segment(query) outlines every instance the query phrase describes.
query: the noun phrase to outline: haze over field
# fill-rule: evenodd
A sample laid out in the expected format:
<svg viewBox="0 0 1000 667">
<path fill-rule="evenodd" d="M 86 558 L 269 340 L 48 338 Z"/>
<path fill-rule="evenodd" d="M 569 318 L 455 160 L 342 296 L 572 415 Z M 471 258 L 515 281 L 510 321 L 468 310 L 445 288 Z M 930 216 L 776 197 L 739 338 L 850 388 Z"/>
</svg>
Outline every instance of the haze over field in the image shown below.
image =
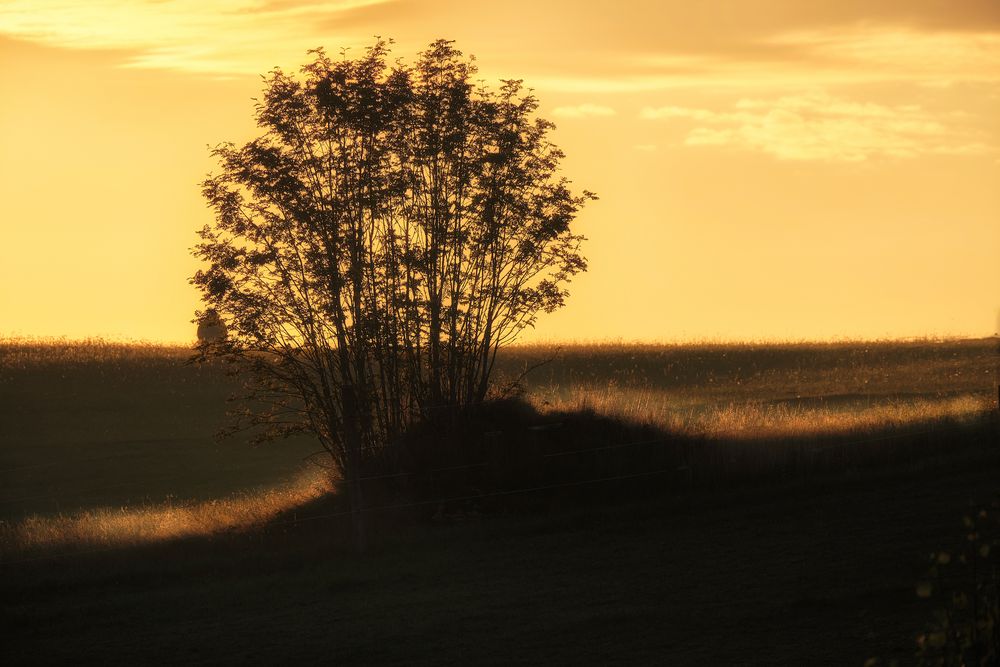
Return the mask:
<svg viewBox="0 0 1000 667">
<path fill-rule="evenodd" d="M 260 93 L 260 75 L 276 64 L 294 71 L 316 45 L 357 54 L 377 34 L 396 39 L 395 54 L 408 58 L 438 36 L 455 39 L 460 49 L 478 56 L 483 79 L 523 78 L 540 96 L 542 116 L 556 121 L 569 178 L 602 196 L 579 217 L 591 270 L 574 281 L 568 309 L 540 319 L 534 339 L 630 339 L 898 337 L 929 335 L 983 336 L 996 332 L 1000 276 L 1000 7 L 993 0 L 800 3 L 794 0 L 586 3 L 564 1 L 491 3 L 401 0 L 166 2 L 15 0 L 0 5 L 0 202 L 4 240 L 0 248 L 0 334 L 83 337 L 96 335 L 190 342 L 197 292 L 185 281 L 197 267 L 188 253 L 197 229 L 212 219 L 196 185 L 213 166 L 205 144 L 245 140 L 253 134 L 251 98 Z"/>
</svg>

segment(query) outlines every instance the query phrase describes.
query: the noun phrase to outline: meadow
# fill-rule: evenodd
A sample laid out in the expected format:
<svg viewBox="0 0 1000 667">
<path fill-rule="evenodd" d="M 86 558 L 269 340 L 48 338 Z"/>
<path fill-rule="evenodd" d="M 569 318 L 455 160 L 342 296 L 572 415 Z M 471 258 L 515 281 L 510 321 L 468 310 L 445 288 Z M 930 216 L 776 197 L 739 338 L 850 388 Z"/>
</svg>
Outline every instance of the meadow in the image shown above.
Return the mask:
<svg viewBox="0 0 1000 667">
<path fill-rule="evenodd" d="M 190 364 L 190 349 L 143 344 L 0 341 L 0 419 L 2 430 L 0 518 L 8 522 L 32 515 L 68 515 L 88 509 L 148 506 L 160 503 L 220 500 L 265 489 L 315 484 L 326 462 L 317 443 L 306 437 L 250 448 L 245 438 L 217 439 L 238 384 L 221 365 Z M 498 386 L 516 383 L 527 400 L 543 413 L 589 410 L 631 423 L 656 427 L 676 434 L 762 443 L 794 439 L 799 442 L 833 436 L 864 438 L 891 428 L 906 428 L 942 419 L 969 420 L 995 406 L 999 350 L 995 339 L 980 340 L 766 345 L 652 345 L 618 344 L 537 345 L 509 348 L 497 363 Z"/>
<path fill-rule="evenodd" d="M 587 407 L 630 420 L 648 422 L 689 433 L 756 438 L 769 435 L 807 435 L 878 427 L 882 425 L 981 411 L 995 400 L 1000 344 L 994 339 L 962 341 L 867 342 L 763 344 L 649 345 L 607 344 L 570 346 L 533 346 L 516 349 L 500 368 L 506 377 L 535 366 L 525 383 L 533 401 L 546 408 L 569 409 Z"/>
<path fill-rule="evenodd" d="M 587 464 L 542 479 L 580 492 L 555 494 L 526 507 L 506 504 L 486 513 L 475 503 L 388 502 L 372 515 L 373 553 L 361 560 L 351 552 L 345 520 L 315 443 L 305 437 L 253 448 L 241 436 L 216 442 L 234 382 L 220 365 L 188 365 L 189 349 L 102 342 L 0 341 L 0 566 L 4 579 L 4 624 L 20 630 L 20 639 L 5 649 L 18 662 L 49 662 L 83 650 L 114 664 L 182 654 L 184 662 L 272 662 L 287 654 L 306 660 L 334 654 L 346 663 L 533 662 L 564 659 L 633 662 L 670 654 L 685 665 L 726 660 L 791 665 L 827 655 L 859 661 L 887 646 L 894 657 L 912 656 L 912 639 L 931 610 L 911 593 L 927 552 L 947 541 L 967 501 L 997 493 L 997 339 L 948 341 L 669 345 L 599 344 L 513 347 L 499 359 L 498 374 L 538 410 L 522 433 L 568 452 L 579 441 Z M 606 492 L 608 487 L 634 487 L 654 460 L 670 473 L 642 479 L 642 496 Z M 662 440 L 684 443 L 685 460 L 664 459 Z M 258 636 L 266 627 L 282 636 L 265 650 Z M 117 621 L 137 631 L 132 640 L 116 632 Z M 61 644 L 47 642 L 54 626 L 64 636 Z M 596 451 L 630 451 L 629 457 L 596 455 Z M 182 627 L 190 641 L 170 643 Z M 459 638 L 445 630 L 452 622 L 462 629 Z M 500 494 L 517 495 L 520 482 Z"/>
</svg>

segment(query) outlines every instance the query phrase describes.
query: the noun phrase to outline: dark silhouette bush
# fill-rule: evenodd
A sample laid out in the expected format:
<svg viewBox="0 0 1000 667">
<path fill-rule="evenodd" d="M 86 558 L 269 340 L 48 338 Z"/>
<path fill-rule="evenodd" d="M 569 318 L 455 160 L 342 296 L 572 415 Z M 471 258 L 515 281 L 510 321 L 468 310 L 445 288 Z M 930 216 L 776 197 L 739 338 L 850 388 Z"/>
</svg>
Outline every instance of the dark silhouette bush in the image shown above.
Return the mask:
<svg viewBox="0 0 1000 667">
<path fill-rule="evenodd" d="M 415 425 L 389 447 L 366 459 L 365 476 L 369 496 L 425 503 L 430 511 L 439 512 L 444 508 L 467 511 L 539 510 L 558 500 L 572 500 L 579 504 L 678 488 L 689 479 L 686 463 L 691 441 L 649 426 L 626 423 L 588 411 L 569 413 L 541 413 L 520 398 L 490 401 L 460 412 L 443 413 Z"/>
<path fill-rule="evenodd" d="M 564 154 L 549 140 L 553 124 L 535 115 L 539 102 L 520 80 L 506 79 L 494 90 L 476 79 L 477 66 L 448 40 L 435 40 L 411 65 L 391 57 L 390 42 L 379 38 L 359 59 L 331 58 L 318 48 L 296 77 L 276 68 L 267 75 L 255 115 L 263 134 L 241 146 L 225 142 L 212 150 L 220 169 L 202 183 L 202 191 L 216 218 L 201 230 L 193 254 L 204 263 L 191 279 L 207 308 L 197 316 L 205 329 L 218 319 L 228 336 L 200 342 L 199 358 L 221 357 L 240 371 L 246 395 L 232 430 L 248 429 L 259 442 L 304 432 L 313 434 L 342 475 L 354 513 L 359 551 L 365 548 L 361 487 L 364 460 L 422 420 L 437 422 L 439 409 L 462 410 L 483 402 L 495 388 L 493 373 L 497 353 L 542 314 L 560 308 L 568 295 L 566 284 L 587 267 L 573 223 L 581 207 L 597 197 L 586 189 L 577 195 L 559 171 Z"/>
<path fill-rule="evenodd" d="M 917 586 L 917 594 L 922 597 L 935 597 L 940 604 L 926 632 L 918 636 L 918 656 L 920 665 L 935 666 L 1000 665 L 1000 563 L 997 556 L 1000 543 L 1000 500 L 994 500 L 989 506 L 972 506 L 962 520 L 963 533 L 954 550 L 944 550 L 931 554 L 931 564 L 925 579 Z"/>
</svg>

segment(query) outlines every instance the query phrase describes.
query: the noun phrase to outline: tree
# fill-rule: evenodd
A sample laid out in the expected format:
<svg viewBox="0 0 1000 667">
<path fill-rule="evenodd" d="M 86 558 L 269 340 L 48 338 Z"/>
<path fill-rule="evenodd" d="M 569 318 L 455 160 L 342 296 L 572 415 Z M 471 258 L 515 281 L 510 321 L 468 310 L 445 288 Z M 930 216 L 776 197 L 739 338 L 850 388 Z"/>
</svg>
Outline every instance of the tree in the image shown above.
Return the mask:
<svg viewBox="0 0 1000 667">
<path fill-rule="evenodd" d="M 203 182 L 203 193 L 215 215 L 214 225 L 204 227 L 193 253 L 207 265 L 192 278 L 206 306 L 198 319 L 218 318 L 228 335 L 200 343 L 202 355 L 223 357 L 248 376 L 251 401 L 241 415 L 240 426 L 256 427 L 259 440 L 307 430 L 316 436 L 346 480 L 361 545 L 363 541 L 359 476 L 366 458 L 392 459 L 394 439 L 414 422 L 457 413 L 486 399 L 497 351 L 534 322 L 538 313 L 563 306 L 568 280 L 587 267 L 570 224 L 592 193 L 575 194 L 557 172 L 563 153 L 547 139 L 553 124 L 533 116 L 539 102 L 518 80 L 505 80 L 497 91 L 471 81 L 477 68 L 446 40 L 434 41 L 413 65 L 387 63 L 389 43 L 379 40 L 359 59 L 332 59 L 318 49 L 297 78 L 275 68 L 265 79 L 263 95 L 255 107 L 262 135 L 240 147 L 227 142 L 213 149 L 220 170 Z"/>
</svg>

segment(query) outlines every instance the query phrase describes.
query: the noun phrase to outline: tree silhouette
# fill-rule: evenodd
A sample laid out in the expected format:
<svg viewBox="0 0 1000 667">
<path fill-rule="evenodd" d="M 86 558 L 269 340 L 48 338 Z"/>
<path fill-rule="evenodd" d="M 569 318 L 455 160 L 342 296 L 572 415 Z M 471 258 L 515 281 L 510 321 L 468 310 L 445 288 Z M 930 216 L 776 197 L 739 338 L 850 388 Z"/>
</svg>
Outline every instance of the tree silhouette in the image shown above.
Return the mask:
<svg viewBox="0 0 1000 667">
<path fill-rule="evenodd" d="M 193 254 L 207 264 L 192 278 L 207 308 L 198 318 L 218 317 L 228 335 L 199 344 L 203 355 L 224 357 L 246 374 L 252 400 L 240 416 L 239 426 L 255 427 L 259 440 L 301 431 L 314 432 L 346 480 L 361 542 L 360 467 L 368 457 L 392 458 L 392 441 L 414 422 L 461 411 L 486 399 L 497 350 L 535 322 L 537 314 L 563 305 L 567 280 L 587 267 L 570 224 L 592 193 L 575 194 L 557 172 L 563 153 L 547 139 L 553 124 L 534 116 L 538 100 L 516 80 L 504 80 L 497 91 L 471 81 L 477 69 L 450 41 L 437 40 L 411 64 L 388 65 L 389 45 L 380 39 L 358 59 L 332 59 L 319 49 L 297 78 L 275 68 L 265 79 L 263 95 L 256 105 L 256 120 L 264 134 L 240 147 L 228 142 L 213 149 L 221 170 L 203 182 L 203 192 L 215 214 L 215 223 L 202 229 Z"/>
</svg>

